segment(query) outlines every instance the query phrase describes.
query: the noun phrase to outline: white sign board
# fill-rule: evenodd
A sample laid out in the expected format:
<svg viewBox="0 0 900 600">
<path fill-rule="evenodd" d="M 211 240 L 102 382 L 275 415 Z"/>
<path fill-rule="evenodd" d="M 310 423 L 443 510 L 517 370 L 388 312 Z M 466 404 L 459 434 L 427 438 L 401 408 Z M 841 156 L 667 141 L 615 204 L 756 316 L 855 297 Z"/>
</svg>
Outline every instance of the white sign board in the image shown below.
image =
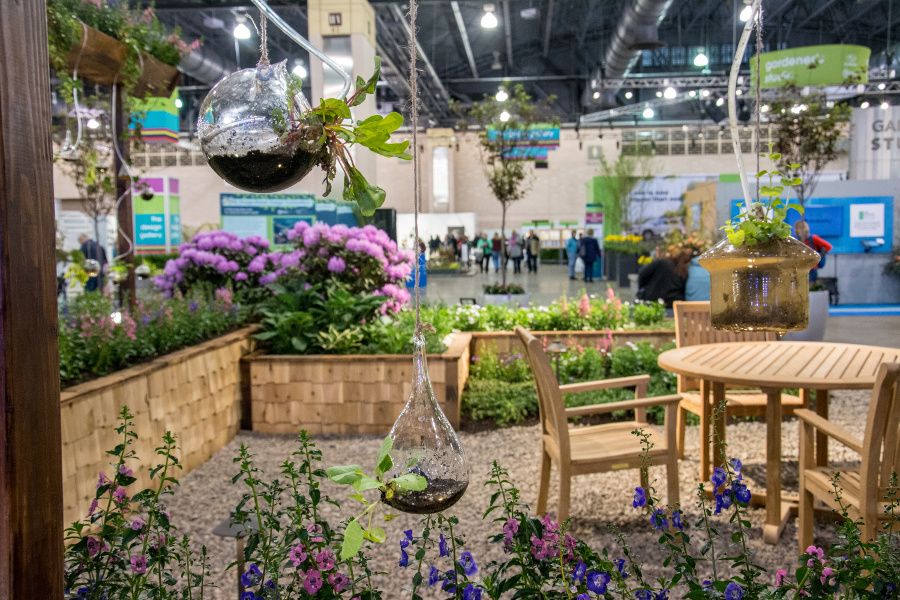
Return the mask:
<svg viewBox="0 0 900 600">
<path fill-rule="evenodd" d="M 880 237 L 885 235 L 885 217 L 884 204 L 879 203 L 877 204 L 850 204 L 850 238 L 876 237 Z"/>
</svg>

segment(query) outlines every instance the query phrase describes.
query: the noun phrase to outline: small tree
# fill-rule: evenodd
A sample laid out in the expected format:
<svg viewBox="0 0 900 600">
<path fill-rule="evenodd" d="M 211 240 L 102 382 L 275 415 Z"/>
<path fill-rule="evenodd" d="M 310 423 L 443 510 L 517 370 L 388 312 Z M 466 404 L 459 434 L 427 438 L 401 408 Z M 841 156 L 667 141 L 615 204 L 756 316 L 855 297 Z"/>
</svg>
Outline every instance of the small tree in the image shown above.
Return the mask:
<svg viewBox="0 0 900 600">
<path fill-rule="evenodd" d="M 541 102 L 534 102 L 522 85 L 518 84 L 505 90 L 507 98 L 499 102 L 495 96 L 487 96 L 481 101 L 472 104 L 465 113 L 465 122 L 460 124 L 464 128 L 470 123 L 479 126 L 479 146 L 484 172 L 492 194 L 501 206 L 501 238 L 506 242 L 505 231 L 507 212 L 511 204 L 523 198 L 530 189 L 533 167 L 530 157 L 515 155 L 515 148 L 529 145 L 528 130 L 538 122 L 556 121 L 550 110 L 550 104 L 555 100 L 552 96 Z M 502 285 L 506 286 L 506 269 L 502 271 Z"/>
<path fill-rule="evenodd" d="M 600 174 L 604 179 L 602 183 L 602 190 L 604 209 L 604 231 L 612 234 L 630 230 L 633 224 L 631 220 L 630 210 L 631 206 L 631 194 L 640 181 L 652 178 L 652 155 L 640 151 L 635 155 L 627 155 L 620 153 L 615 161 L 610 161 L 601 152 L 600 159 Z"/>
<path fill-rule="evenodd" d="M 787 85 L 771 105 L 768 116 L 772 139 L 772 151 L 781 155 L 777 162 L 779 170 L 789 178 L 798 178 L 800 183 L 793 188 L 802 207 L 814 193 L 820 174 L 827 164 L 837 159 L 843 153 L 838 144 L 850 115 L 850 107 L 844 102 L 830 102 L 822 91 L 813 91 L 805 95 L 794 85 Z"/>
<path fill-rule="evenodd" d="M 116 209 L 116 191 L 115 178 L 112 172 L 112 161 L 110 157 L 104 157 L 98 148 L 99 144 L 93 139 L 85 137 L 69 156 L 58 161 L 61 170 L 72 178 L 78 191 L 83 211 L 93 220 L 95 240 L 99 243 L 99 222 L 101 218 L 112 214 Z"/>
</svg>

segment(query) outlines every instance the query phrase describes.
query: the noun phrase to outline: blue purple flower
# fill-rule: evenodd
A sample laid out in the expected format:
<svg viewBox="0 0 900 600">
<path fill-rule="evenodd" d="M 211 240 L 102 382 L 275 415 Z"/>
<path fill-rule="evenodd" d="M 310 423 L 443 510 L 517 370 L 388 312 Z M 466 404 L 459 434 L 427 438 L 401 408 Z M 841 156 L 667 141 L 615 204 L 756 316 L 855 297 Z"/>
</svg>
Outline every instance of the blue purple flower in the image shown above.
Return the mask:
<svg viewBox="0 0 900 600">
<path fill-rule="evenodd" d="M 579 560 L 574 569 L 573 568 L 572 579 L 574 583 L 580 582 L 585 577 L 586 573 L 586 565 L 583 561 Z"/>
<path fill-rule="evenodd" d="M 590 571 L 587 575 L 586 583 L 588 590 L 597 594 L 606 594 L 607 586 L 611 579 L 610 575 L 604 572 L 596 571 Z"/>
<path fill-rule="evenodd" d="M 429 586 L 433 586 L 439 581 L 440 577 L 440 572 L 437 568 L 432 565 L 429 570 L 428 583 Z"/>
<path fill-rule="evenodd" d="M 458 561 L 460 566 L 467 577 L 474 575 L 477 572 L 478 568 L 473 556 L 470 551 L 465 551 L 461 553 Z"/>
<path fill-rule="evenodd" d="M 634 508 L 637 508 L 645 506 L 647 501 L 646 494 L 645 490 L 641 487 L 636 487 L 634 491 L 634 496 L 632 504 Z"/>
<path fill-rule="evenodd" d="M 724 469 L 720 467 L 715 467 L 711 477 L 711 482 L 716 490 L 724 484 L 726 480 L 726 473 Z"/>
<path fill-rule="evenodd" d="M 684 528 L 682 521 L 682 514 L 680 510 L 674 510 L 671 516 L 672 526 L 679 530 L 683 530 Z"/>
<path fill-rule="evenodd" d="M 481 589 L 470 583 L 463 589 L 463 600 L 481 600 L 481 596 L 482 592 Z"/>
<path fill-rule="evenodd" d="M 245 573 L 241 575 L 241 584 L 245 587 L 252 587 L 258 585 L 262 578 L 262 573 L 258 566 L 254 563 L 251 563 L 249 567 Z"/>
<path fill-rule="evenodd" d="M 650 517 L 650 522 L 654 529 L 658 530 L 662 530 L 668 528 L 668 522 L 666 518 L 664 510 L 660 508 L 655 508 Z"/>
<path fill-rule="evenodd" d="M 442 558 L 450 555 L 449 547 L 448 546 L 447 541 L 442 532 L 439 537 L 439 554 Z"/>
<path fill-rule="evenodd" d="M 725 600 L 742 600 L 744 595 L 744 591 L 742 587 L 738 584 L 734 582 L 729 582 L 725 589 L 724 594 Z"/>
</svg>

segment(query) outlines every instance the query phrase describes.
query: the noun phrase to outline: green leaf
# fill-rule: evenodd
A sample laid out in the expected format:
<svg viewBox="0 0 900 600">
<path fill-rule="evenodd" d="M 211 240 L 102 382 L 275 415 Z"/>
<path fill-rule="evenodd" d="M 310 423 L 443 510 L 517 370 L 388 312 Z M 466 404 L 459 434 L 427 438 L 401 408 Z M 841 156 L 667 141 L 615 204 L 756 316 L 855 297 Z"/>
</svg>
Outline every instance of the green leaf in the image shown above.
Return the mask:
<svg viewBox="0 0 900 600">
<path fill-rule="evenodd" d="M 393 465 L 393 462 L 390 456 L 390 452 L 392 448 L 393 441 L 388 435 L 383 441 L 379 451 L 376 463 L 376 474 L 378 477 L 390 470 Z"/>
<path fill-rule="evenodd" d="M 326 469 L 326 476 L 333 481 L 339 484 L 346 485 L 352 485 L 363 476 L 362 468 L 357 465 L 345 465 L 341 466 L 330 467 Z"/>
<path fill-rule="evenodd" d="M 384 190 L 379 187 L 369 184 L 359 170 L 353 167 L 347 175 L 349 179 L 345 179 L 344 199 L 352 202 L 356 202 L 359 207 L 361 213 L 365 216 L 370 216 L 374 215 L 376 209 L 380 207 L 384 202 L 386 194 Z"/>
<path fill-rule="evenodd" d="M 408 473 L 392 479 L 390 483 L 394 484 L 397 489 L 408 491 L 424 491 L 427 487 L 427 481 L 423 476 L 412 473 Z"/>
<path fill-rule="evenodd" d="M 383 543 L 386 539 L 386 533 L 384 529 L 379 527 L 373 527 L 363 532 L 365 539 L 375 543 Z"/>
<path fill-rule="evenodd" d="M 354 489 L 361 492 L 373 489 L 377 489 L 382 486 L 381 482 L 373 478 L 363 474 L 357 480 L 352 483 Z"/>
<path fill-rule="evenodd" d="M 340 553 L 341 560 L 345 561 L 355 556 L 359 551 L 364 540 L 364 534 L 363 529 L 356 519 L 352 519 L 346 527 Z"/>
</svg>

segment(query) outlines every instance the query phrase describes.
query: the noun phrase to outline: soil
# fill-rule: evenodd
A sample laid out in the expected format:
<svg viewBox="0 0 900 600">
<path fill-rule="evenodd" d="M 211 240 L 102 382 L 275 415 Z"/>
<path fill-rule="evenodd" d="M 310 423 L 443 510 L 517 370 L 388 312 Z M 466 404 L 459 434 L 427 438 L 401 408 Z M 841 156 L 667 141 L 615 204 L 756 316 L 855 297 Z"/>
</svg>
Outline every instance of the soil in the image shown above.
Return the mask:
<svg viewBox="0 0 900 600">
<path fill-rule="evenodd" d="M 767 331 L 781 333 L 788 331 L 805 329 L 808 323 L 808 312 L 805 305 L 798 302 L 793 302 L 788 304 L 782 303 L 763 313 L 750 310 L 746 308 L 732 306 L 722 311 L 711 314 L 711 321 L 714 328 L 733 331 Z"/>
<path fill-rule="evenodd" d="M 297 149 L 290 155 L 283 153 L 268 153 L 255 150 L 241 156 L 209 156 L 209 164 L 216 173 L 228 182 L 245 191 L 264 193 L 280 191 L 294 184 L 307 175 L 319 160 L 319 154 Z"/>
<path fill-rule="evenodd" d="M 466 490 L 469 482 L 442 478 L 434 478 L 429 481 L 426 489 L 419 492 L 404 492 L 395 494 L 390 500 L 382 495 L 382 499 L 385 503 L 402 512 L 413 514 L 431 514 L 441 512 L 452 506 L 462 497 Z"/>
</svg>

